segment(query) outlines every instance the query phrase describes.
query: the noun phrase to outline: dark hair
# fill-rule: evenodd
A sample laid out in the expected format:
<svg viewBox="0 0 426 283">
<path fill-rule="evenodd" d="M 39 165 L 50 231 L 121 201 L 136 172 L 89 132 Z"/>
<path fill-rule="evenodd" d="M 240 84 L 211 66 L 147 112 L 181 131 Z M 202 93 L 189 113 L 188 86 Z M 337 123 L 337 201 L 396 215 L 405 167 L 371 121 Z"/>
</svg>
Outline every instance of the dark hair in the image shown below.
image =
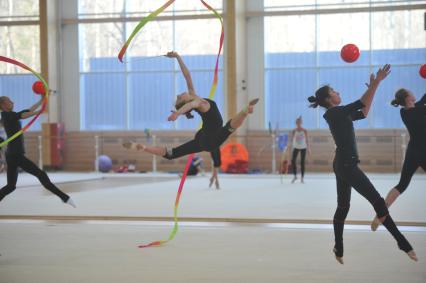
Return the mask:
<svg viewBox="0 0 426 283">
<path fill-rule="evenodd" d="M 176 103 L 175 106 L 176 110 L 178 110 L 186 104 L 186 102 L 179 102 L 181 103 Z M 187 119 L 191 119 L 194 118 L 194 117 L 191 112 L 192 111 L 189 111 L 183 114 L 185 115 Z"/>
<path fill-rule="evenodd" d="M 395 98 L 391 101 L 391 105 L 392 105 L 395 107 L 401 106 L 405 106 L 406 105 L 405 100 L 408 95 L 409 95 L 409 91 L 403 88 L 400 88 L 395 94 Z"/>
<path fill-rule="evenodd" d="M 0 96 L 0 105 L 4 103 L 7 99 L 9 97 L 5 96 Z"/>
<path fill-rule="evenodd" d="M 315 92 L 315 96 L 312 96 L 308 97 L 308 101 L 311 103 L 310 106 L 310 107 L 315 108 L 319 106 L 326 108 L 327 108 L 328 104 L 326 102 L 326 98 L 330 97 L 329 96 L 329 93 L 331 89 L 332 88 L 328 85 L 325 85 L 320 88 Z"/>
</svg>

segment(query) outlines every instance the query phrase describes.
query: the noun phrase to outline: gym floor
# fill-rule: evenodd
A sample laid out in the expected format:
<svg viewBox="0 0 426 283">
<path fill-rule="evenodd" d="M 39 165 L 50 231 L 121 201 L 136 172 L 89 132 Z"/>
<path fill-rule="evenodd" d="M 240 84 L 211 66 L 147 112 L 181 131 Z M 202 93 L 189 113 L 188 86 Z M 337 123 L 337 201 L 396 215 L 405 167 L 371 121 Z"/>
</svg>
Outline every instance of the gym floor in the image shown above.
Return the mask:
<svg viewBox="0 0 426 283">
<path fill-rule="evenodd" d="M 339 265 L 332 254 L 333 234 L 331 222 L 336 203 L 335 180 L 332 174 L 308 174 L 305 184 L 290 184 L 291 176 L 263 175 L 220 175 L 221 190 L 208 188 L 208 176 L 190 177 L 186 182 L 179 207 L 180 226 L 176 238 L 162 247 L 138 249 L 137 245 L 167 239 L 172 227 L 173 206 L 180 177 L 172 174 L 134 174 L 50 173 L 50 177 L 60 188 L 72 196 L 77 205 L 75 209 L 62 203 L 39 185 L 36 179 L 26 174 L 20 174 L 17 190 L 3 200 L 0 206 L 0 283 L 41 282 L 243 282 L 426 282 L 426 207 L 422 204 L 425 197 L 426 175 L 416 174 L 408 190 L 391 208 L 391 214 L 412 244 L 419 258 L 419 262 L 413 262 L 401 251 L 388 233 L 381 228 L 376 232 L 371 232 L 368 225 L 375 214 L 367 201 L 354 192 L 345 232 L 345 265 Z M 398 174 L 367 174 L 383 196 L 398 180 Z M 0 179 L 5 184 L 5 174 Z"/>
</svg>

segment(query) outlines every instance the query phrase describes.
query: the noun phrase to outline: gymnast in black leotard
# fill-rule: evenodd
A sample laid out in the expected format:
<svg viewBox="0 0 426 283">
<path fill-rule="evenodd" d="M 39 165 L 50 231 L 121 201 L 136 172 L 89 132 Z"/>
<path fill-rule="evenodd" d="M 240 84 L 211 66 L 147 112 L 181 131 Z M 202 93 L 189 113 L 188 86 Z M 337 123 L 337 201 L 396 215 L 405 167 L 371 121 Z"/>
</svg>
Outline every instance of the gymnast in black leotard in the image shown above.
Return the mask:
<svg viewBox="0 0 426 283">
<path fill-rule="evenodd" d="M 194 110 L 202 117 L 202 128 L 196 134 L 193 140 L 174 148 L 169 148 L 157 146 L 150 146 L 129 142 L 123 144 L 124 147 L 144 151 L 152 154 L 161 156 L 169 160 L 174 159 L 193 153 L 204 151 L 210 152 L 214 161 L 214 169 L 211 181 L 215 179 L 218 188 L 217 170 L 220 166 L 220 160 L 217 153 L 219 148 L 223 143 L 236 129 L 240 127 L 248 115 L 253 112 L 254 106 L 259 99 L 252 99 L 245 108 L 223 126 L 223 119 L 215 102 L 207 98 L 202 98 L 197 96 L 193 85 L 191 75 L 181 57 L 175 52 L 169 52 L 166 56 L 170 58 L 176 58 L 178 62 L 187 84 L 188 91 L 178 95 L 175 106 L 176 110 L 168 117 L 168 121 L 175 121 L 180 115 L 184 115 L 188 118 L 194 118 L 190 111 Z"/>
<path fill-rule="evenodd" d="M 359 161 L 353 124 L 353 121 L 365 118 L 369 112 L 375 92 L 381 81 L 386 78 L 390 71 L 390 65 L 385 65 L 383 68 L 379 69 L 376 75 L 371 74 L 367 90 L 363 96 L 358 100 L 347 105 L 341 106 L 341 100 L 340 95 L 329 86 L 324 86 L 317 90 L 314 96 L 307 98 L 312 103 L 311 107 L 321 106 L 327 109 L 323 116 L 328 124 L 336 145 L 336 153 L 333 165 L 334 172 L 336 176 L 337 188 L 337 207 L 333 221 L 335 240 L 334 251 L 336 259 L 343 265 L 343 233 L 345 220 L 349 211 L 351 194 L 351 186 L 370 202 L 383 224 L 396 240 L 400 249 L 407 253 L 411 259 L 417 260 L 416 256 L 410 244 L 400 232 L 389 214 L 383 198 L 379 194 L 366 175 L 362 172 L 358 166 Z"/>
<path fill-rule="evenodd" d="M 412 176 L 420 166 L 426 172 L 426 93 L 417 103 L 415 97 L 408 89 L 400 89 L 395 94 L 395 98 L 391 103 L 394 107 L 401 106 L 400 113 L 402 119 L 410 135 L 410 140 L 407 147 L 399 183 L 393 188 L 389 192 L 385 200 L 387 206 L 390 207 L 395 200 L 404 192 L 410 183 Z M 378 227 L 380 223 L 376 216 L 371 225 L 371 228 L 374 232 Z"/>
</svg>

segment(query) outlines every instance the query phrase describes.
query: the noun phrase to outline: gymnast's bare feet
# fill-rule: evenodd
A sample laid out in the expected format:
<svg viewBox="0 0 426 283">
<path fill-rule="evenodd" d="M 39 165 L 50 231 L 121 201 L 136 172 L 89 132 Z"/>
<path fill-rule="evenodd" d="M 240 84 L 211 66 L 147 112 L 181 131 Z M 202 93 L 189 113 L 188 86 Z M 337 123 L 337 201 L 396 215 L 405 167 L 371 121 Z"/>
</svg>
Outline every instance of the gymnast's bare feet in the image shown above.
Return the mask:
<svg viewBox="0 0 426 283">
<path fill-rule="evenodd" d="M 372 231 L 376 231 L 378 228 L 380 224 L 380 222 L 377 216 L 376 216 L 372 222 L 371 225 L 371 229 Z"/>
<path fill-rule="evenodd" d="M 411 259 L 416 262 L 418 261 L 418 259 L 416 253 L 415 254 L 414 250 L 410 250 L 412 251 L 407 252 L 407 254 L 409 257 Z"/>
<path fill-rule="evenodd" d="M 344 264 L 343 257 L 343 242 L 342 242 L 338 241 L 340 242 L 335 243 L 335 245 L 333 249 L 333 252 L 337 261 L 341 264 L 343 265 Z"/>
<path fill-rule="evenodd" d="M 338 256 L 336 255 L 337 251 L 335 247 L 333 250 L 334 255 L 335 253 L 335 258 L 339 263 L 343 265 L 344 264 L 343 257 Z"/>
<path fill-rule="evenodd" d="M 144 145 L 129 141 L 123 142 L 123 147 L 127 148 L 125 149 L 140 150 L 144 151 L 146 147 Z"/>
</svg>

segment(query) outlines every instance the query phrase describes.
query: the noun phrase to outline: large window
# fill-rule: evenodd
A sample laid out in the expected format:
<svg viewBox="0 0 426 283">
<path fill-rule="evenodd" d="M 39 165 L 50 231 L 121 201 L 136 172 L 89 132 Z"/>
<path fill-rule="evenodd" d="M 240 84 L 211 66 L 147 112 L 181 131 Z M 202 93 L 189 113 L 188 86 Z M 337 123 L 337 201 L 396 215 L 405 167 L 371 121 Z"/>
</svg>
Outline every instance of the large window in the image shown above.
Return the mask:
<svg viewBox="0 0 426 283">
<path fill-rule="evenodd" d="M 140 18 L 157 9 L 162 3 L 148 0 L 106 1 L 79 0 L 79 18 L 90 19 L 122 17 L 126 20 L 101 23 L 79 23 L 80 61 L 80 86 L 82 117 L 81 115 L 81 126 L 83 130 L 141 130 L 146 128 L 153 129 L 196 129 L 200 122 L 199 117 L 189 120 L 182 118 L 173 123 L 166 120 L 173 107 L 176 95 L 186 90 L 186 84 L 176 60 L 161 56 L 172 50 L 179 52 L 191 72 L 196 91 L 201 97 L 207 97 L 213 80 L 213 75 L 220 34 L 220 25 L 217 19 L 200 19 L 196 15 L 211 13 L 198 1 L 177 1 L 155 20 L 148 23 L 133 40 L 124 57 L 125 63 L 120 63 L 117 57 L 120 48 L 138 23 L 134 18 Z M 215 98 L 223 112 L 222 64 L 220 64 L 219 83 Z M 214 8 L 220 11 L 222 7 L 222 1 L 208 1 Z M 165 16 L 175 15 L 177 19 L 161 18 Z M 186 19 L 179 19 L 180 15 L 185 15 Z"/>
<path fill-rule="evenodd" d="M 412 90 L 419 98 L 426 90 L 426 81 L 419 76 L 418 72 L 420 65 L 425 63 L 426 55 L 426 33 L 423 29 L 424 25 L 424 10 L 408 10 L 401 8 L 403 4 L 424 4 L 426 1 L 404 1 L 318 0 L 290 1 L 264 0 L 265 12 L 265 78 L 266 116 L 265 123 L 279 124 L 283 128 L 291 128 L 295 126 L 295 119 L 301 114 L 304 118 L 304 125 L 309 128 L 326 128 L 327 125 L 322 117 L 323 109 L 312 110 L 308 108 L 307 97 L 313 94 L 317 88 L 328 83 L 341 94 L 344 103 L 348 103 L 360 97 L 365 92 L 365 83 L 368 82 L 370 72 L 375 71 L 384 64 L 389 62 L 392 66 L 392 73 L 381 85 L 376 95 L 371 114 L 368 118 L 355 124 L 359 128 L 398 128 L 403 127 L 398 110 L 390 106 L 390 102 L 396 90 L 402 86 Z M 345 63 L 340 57 L 340 48 L 347 43 L 354 43 L 360 48 L 361 56 L 357 61 L 351 64 Z M 268 11 L 274 11 L 274 16 L 268 16 Z M 282 11 L 284 15 L 277 15 L 276 11 Z"/>
<path fill-rule="evenodd" d="M 8 57 L 17 60 L 27 65 L 36 71 L 40 71 L 40 50 L 39 27 L 38 21 L 39 19 L 39 0 L 22 0 L 18 1 L 10 0 L 0 0 L 0 32 L 1 36 L 0 45 L 0 55 Z M 32 92 L 32 84 L 38 79 L 27 71 L 14 65 L 0 62 L 0 96 L 9 96 L 15 104 L 14 109 L 18 111 L 29 107 L 38 101 L 39 97 Z M 29 130 L 41 130 L 39 119 Z"/>
</svg>

